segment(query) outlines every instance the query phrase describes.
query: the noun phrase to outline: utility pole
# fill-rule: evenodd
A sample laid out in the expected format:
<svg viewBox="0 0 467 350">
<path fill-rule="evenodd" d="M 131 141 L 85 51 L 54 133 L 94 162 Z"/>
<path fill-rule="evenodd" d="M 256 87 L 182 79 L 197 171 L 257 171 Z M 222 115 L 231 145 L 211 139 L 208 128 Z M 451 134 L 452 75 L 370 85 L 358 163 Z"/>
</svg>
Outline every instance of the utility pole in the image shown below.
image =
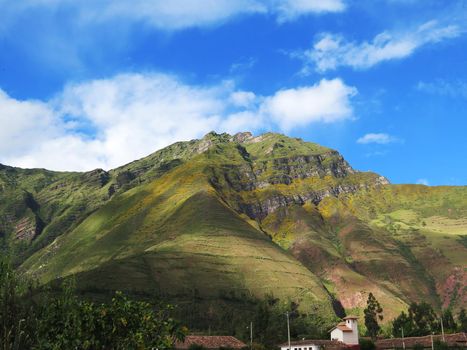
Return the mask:
<svg viewBox="0 0 467 350">
<path fill-rule="evenodd" d="M 287 310 L 286 314 L 287 318 L 287 322 L 288 338 L 288 350 L 291 350 L 290 332 L 290 326 L 289 317 L 289 313 Z"/>
<path fill-rule="evenodd" d="M 434 346 L 433 335 L 433 331 L 431 334 L 431 342 L 432 350 L 434 350 Z"/>
<path fill-rule="evenodd" d="M 441 323 L 442 337 L 444 343 L 445 341 L 444 327 L 443 322 L 443 316 L 441 316 Z"/>
<path fill-rule="evenodd" d="M 250 322 L 250 350 L 252 350 L 253 334 L 253 322 Z"/>
<path fill-rule="evenodd" d="M 405 350 L 406 348 L 405 346 L 404 333 L 403 327 L 401 327 L 402 335 L 402 339 L 403 349 Z"/>
</svg>

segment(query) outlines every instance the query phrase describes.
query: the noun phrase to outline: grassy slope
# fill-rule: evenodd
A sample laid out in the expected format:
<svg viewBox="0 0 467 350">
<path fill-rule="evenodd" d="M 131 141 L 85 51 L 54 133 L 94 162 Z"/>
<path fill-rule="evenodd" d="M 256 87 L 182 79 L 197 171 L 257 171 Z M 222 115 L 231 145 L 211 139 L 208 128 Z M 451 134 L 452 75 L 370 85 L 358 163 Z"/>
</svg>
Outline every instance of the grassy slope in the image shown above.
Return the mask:
<svg viewBox="0 0 467 350">
<path fill-rule="evenodd" d="M 219 155 L 215 152 L 201 155 L 182 165 L 150 183 L 139 186 L 115 197 L 107 204 L 90 216 L 74 230 L 58 238 L 53 244 L 31 257 L 21 268 L 36 273 L 44 282 L 70 274 L 85 273 L 81 278 L 83 288 L 111 289 L 115 288 L 143 292 L 156 290 L 163 294 L 182 299 L 190 298 L 195 291 L 202 298 L 218 298 L 221 294 L 235 298 L 242 296 L 262 297 L 268 293 L 284 299 L 290 298 L 299 302 L 303 310 L 317 312 L 329 319 L 333 316 L 330 299 L 320 282 L 313 274 L 290 255 L 284 252 L 263 233 L 252 226 L 221 201 L 210 185 L 206 173 L 206 166 L 216 162 L 228 161 L 234 163 L 243 161 L 235 147 L 228 146 Z"/>
<path fill-rule="evenodd" d="M 292 183 L 277 183 L 259 188 L 228 192 L 223 188 L 223 195 L 233 202 L 260 203 L 277 202 L 284 198 L 292 200 L 258 221 L 261 229 L 271 235 L 276 243 L 289 250 L 308 268 L 322 278 L 323 282 L 347 309 L 364 306 L 368 292 L 372 291 L 386 308 L 386 317 L 390 319 L 401 311 L 411 301 L 427 300 L 437 307 L 450 305 L 456 309 L 465 304 L 466 286 L 466 251 L 462 233 L 467 233 L 464 227 L 465 223 L 467 203 L 466 188 L 441 187 L 429 188 L 422 186 L 371 186 L 379 176 L 371 173 L 349 173 L 342 177 L 337 177 L 325 172 L 315 176 L 293 179 Z M 333 151 L 314 144 L 305 143 L 276 134 L 266 134 L 261 141 L 248 141 L 244 144 L 252 159 L 253 169 L 259 180 L 279 178 L 285 174 L 294 175 L 306 166 L 296 156 L 307 155 L 320 155 L 323 160 L 320 164 L 312 164 L 325 169 L 328 165 L 332 169 L 335 165 L 346 166 Z M 350 188 L 358 186 L 356 193 L 341 193 L 338 198 L 326 197 L 317 208 L 308 201 L 303 205 L 293 201 L 297 197 L 305 197 L 309 193 L 325 193 L 331 188 L 341 187 Z M 403 208 L 415 208 L 417 212 L 418 227 L 411 225 L 408 230 L 398 223 L 389 222 L 385 213 L 396 212 Z M 432 219 L 424 222 L 423 217 Z M 441 216 L 431 218 L 436 213 Z M 290 159 L 284 164 L 284 158 Z M 381 216 L 386 220 L 381 223 Z M 421 233 L 414 234 L 414 229 Z"/>
<path fill-rule="evenodd" d="M 201 140 L 175 144 L 140 160 L 109 172 L 107 182 L 103 185 L 95 174 L 55 173 L 39 170 L 16 170 L 22 174 L 15 191 L 26 189 L 37 199 L 39 210 L 20 215 L 40 215 L 46 224 L 43 233 L 33 241 L 29 252 L 59 236 L 54 242 L 31 257 L 22 267 L 47 281 L 62 276 L 77 273 L 84 288 L 97 290 L 117 288 L 144 292 L 155 290 L 183 302 L 194 296 L 204 300 L 243 300 L 273 291 L 278 296 L 302 299 L 302 306 L 309 309 L 312 304 L 323 309 L 322 314 L 330 315 L 329 298 L 322 284 L 351 312 L 360 312 L 370 290 L 383 303 L 387 321 L 413 300 L 429 300 L 434 306 L 451 305 L 455 308 L 466 304 L 466 187 L 430 187 L 410 185 L 380 185 L 382 179 L 376 174 L 353 171 L 337 152 L 318 145 L 276 134 L 268 134 L 237 144 L 227 135 L 209 134 Z M 0 195 L 10 204 L 23 197 L 0 181 Z M 285 254 L 277 245 L 290 252 Z"/>
<path fill-rule="evenodd" d="M 372 227 L 385 229 L 386 235 L 394 239 L 416 264 L 418 270 L 431 280 L 443 306 L 458 308 L 467 303 L 467 285 L 466 262 L 467 250 L 461 239 L 467 235 L 467 187 L 428 187 L 420 185 L 394 185 L 389 187 L 375 190 L 345 199 L 351 209 L 361 218 L 368 221 Z"/>
<path fill-rule="evenodd" d="M 205 139 L 177 143 L 154 153 L 144 158 L 108 172 L 98 169 L 86 173 L 68 172 L 55 172 L 42 169 L 23 169 L 0 165 L 0 249 L 8 250 L 18 264 L 35 252 L 51 243 L 57 237 L 76 228 L 84 219 L 111 199 L 113 195 L 126 192 L 130 189 L 153 180 L 181 164 L 199 153 L 199 147 L 212 140 L 218 142 L 223 137 L 216 137 L 212 134 L 208 134 Z M 19 239 L 22 233 L 31 233 Z"/>
<path fill-rule="evenodd" d="M 41 169 L 23 169 L 0 166 L 0 232 L 3 232 L 3 241 L 7 249 L 14 254 L 14 258 L 19 262 L 34 252 L 49 244 L 56 237 L 78 225 L 84 218 L 101 205 L 108 199 L 106 185 L 108 178 L 107 174 L 101 170 L 86 173 L 54 172 Z M 20 228 L 26 225 L 31 232 L 31 236 L 21 240 L 16 237 L 22 233 Z"/>
</svg>

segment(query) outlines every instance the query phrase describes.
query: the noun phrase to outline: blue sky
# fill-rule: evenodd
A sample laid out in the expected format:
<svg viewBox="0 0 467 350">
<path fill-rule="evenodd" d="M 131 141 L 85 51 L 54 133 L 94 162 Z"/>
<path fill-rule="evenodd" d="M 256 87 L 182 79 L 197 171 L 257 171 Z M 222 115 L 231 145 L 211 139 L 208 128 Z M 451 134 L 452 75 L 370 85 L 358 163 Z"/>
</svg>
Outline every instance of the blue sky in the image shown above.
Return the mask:
<svg viewBox="0 0 467 350">
<path fill-rule="evenodd" d="M 268 131 L 280 132 L 338 149 L 356 169 L 377 171 L 394 183 L 423 183 L 433 185 L 467 185 L 467 179 L 467 0 L 188 0 L 154 1 L 132 0 L 97 1 L 74 0 L 0 0 L 0 163 L 23 167 L 42 167 L 58 170 L 90 170 L 97 167 L 108 169 L 134 160 L 176 141 L 201 137 L 210 130 L 232 133 L 249 130 L 256 134 Z"/>
</svg>

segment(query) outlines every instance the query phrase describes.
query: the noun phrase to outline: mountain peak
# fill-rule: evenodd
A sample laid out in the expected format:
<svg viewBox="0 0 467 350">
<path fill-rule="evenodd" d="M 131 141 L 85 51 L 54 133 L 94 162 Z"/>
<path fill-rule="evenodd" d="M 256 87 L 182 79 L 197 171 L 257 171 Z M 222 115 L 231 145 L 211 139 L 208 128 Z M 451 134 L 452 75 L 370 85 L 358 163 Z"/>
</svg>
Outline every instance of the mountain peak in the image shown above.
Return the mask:
<svg viewBox="0 0 467 350">
<path fill-rule="evenodd" d="M 235 142 L 242 143 L 247 141 L 253 139 L 253 134 L 250 132 L 238 132 L 230 139 Z"/>
</svg>

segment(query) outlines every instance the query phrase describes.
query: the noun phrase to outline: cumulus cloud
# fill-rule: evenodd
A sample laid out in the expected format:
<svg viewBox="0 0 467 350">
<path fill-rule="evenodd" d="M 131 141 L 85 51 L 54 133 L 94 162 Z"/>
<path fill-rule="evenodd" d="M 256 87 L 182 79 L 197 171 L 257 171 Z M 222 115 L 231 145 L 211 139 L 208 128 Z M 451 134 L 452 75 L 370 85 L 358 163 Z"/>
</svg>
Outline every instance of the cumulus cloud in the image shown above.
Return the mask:
<svg viewBox="0 0 467 350">
<path fill-rule="evenodd" d="M 317 40 L 311 49 L 293 55 L 302 59 L 305 64 L 303 69 L 303 73 L 308 73 L 312 70 L 323 72 L 336 69 L 342 66 L 347 66 L 357 69 L 366 69 L 385 61 L 400 59 L 410 56 L 417 50 L 424 46 L 440 42 L 444 40 L 460 36 L 465 30 L 461 26 L 452 24 L 445 25 L 434 20 L 425 23 L 413 29 L 402 32 L 390 32 L 386 31 L 377 35 L 370 41 L 366 41 L 359 43 L 346 40 L 341 34 L 323 33 L 319 35 Z"/>
<path fill-rule="evenodd" d="M 327 123 L 339 121 L 350 118 L 353 114 L 350 100 L 357 92 L 356 88 L 345 85 L 342 80 L 338 79 L 329 80 L 323 79 L 317 84 L 310 86 L 293 89 L 282 90 L 265 100 L 262 107 L 262 112 L 271 116 L 272 120 L 280 126 L 282 130 L 288 131 L 294 127 L 306 125 L 313 122 L 322 122 Z"/>
<path fill-rule="evenodd" d="M 0 90 L 0 154 L 15 156 L 29 150 L 33 145 L 42 143 L 50 136 L 59 135 L 61 130 L 65 129 L 66 125 L 58 119 L 54 113 L 47 104 L 40 101 L 19 101 L 8 96 L 4 91 Z"/>
<path fill-rule="evenodd" d="M 185 84 L 176 77 L 164 74 L 122 74 L 109 78 L 68 85 L 50 101 L 16 100 L 0 89 L 0 162 L 21 167 L 43 167 L 56 170 L 87 170 L 98 168 L 110 169 L 151 153 L 176 141 L 198 138 L 212 130 L 234 133 L 243 130 L 261 130 L 276 126 L 285 131 L 298 126 L 304 126 L 314 122 L 333 122 L 345 119 L 353 115 L 350 99 L 356 92 L 355 88 L 347 86 L 340 79 L 324 80 L 313 86 L 279 91 L 271 96 L 257 96 L 254 92 L 237 91 L 233 83 L 228 82 L 209 87 Z"/>
<path fill-rule="evenodd" d="M 248 91 L 235 91 L 230 95 L 230 99 L 233 104 L 240 107 L 249 107 L 253 105 L 257 100 L 257 96 L 252 92 Z"/>
<path fill-rule="evenodd" d="M 369 133 L 357 139 L 357 143 L 362 144 L 368 144 L 372 143 L 381 144 L 386 144 L 396 142 L 400 141 L 399 140 L 399 139 L 388 134 L 384 133 Z"/>
<path fill-rule="evenodd" d="M 28 11 L 35 10 L 43 10 L 55 13 L 65 10 L 72 10 L 75 14 L 75 18 L 80 24 L 97 23 L 116 20 L 122 20 L 130 22 L 142 22 L 152 27 L 167 30 L 177 30 L 189 27 L 196 27 L 207 26 L 227 21 L 239 15 L 258 14 L 272 14 L 281 22 L 292 20 L 300 16 L 312 13 L 341 12 L 346 8 L 344 0 L 210 0 L 155 0 L 151 1 L 143 0 L 115 0 L 111 1 L 103 0 L 92 1 L 82 0 L 26 0 L 18 1 L 0 0 L 3 15 L 0 13 L 0 18 L 4 25 Z"/>
</svg>

